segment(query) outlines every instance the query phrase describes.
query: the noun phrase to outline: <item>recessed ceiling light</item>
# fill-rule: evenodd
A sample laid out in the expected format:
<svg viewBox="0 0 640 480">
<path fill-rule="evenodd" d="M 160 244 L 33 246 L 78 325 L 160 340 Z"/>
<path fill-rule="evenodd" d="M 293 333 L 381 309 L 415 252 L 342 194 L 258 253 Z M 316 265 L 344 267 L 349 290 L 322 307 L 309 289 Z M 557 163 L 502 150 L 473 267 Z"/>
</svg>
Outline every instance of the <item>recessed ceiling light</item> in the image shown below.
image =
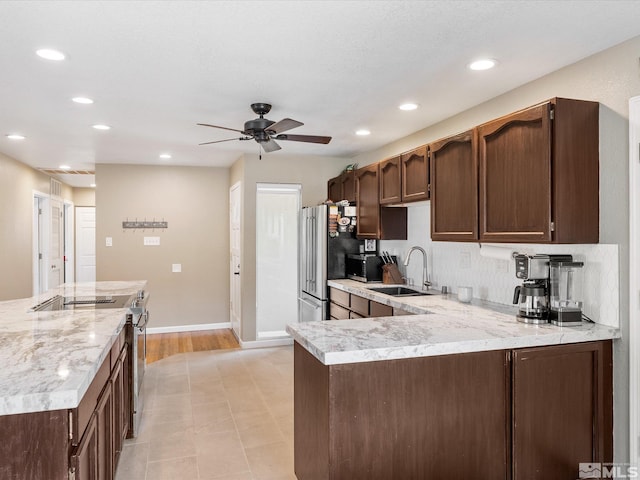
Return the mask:
<svg viewBox="0 0 640 480">
<path fill-rule="evenodd" d="M 481 59 L 473 62 L 468 65 L 468 68 L 472 70 L 478 71 L 491 69 L 492 68 L 497 64 L 496 60 L 490 59 Z"/>
<path fill-rule="evenodd" d="M 96 185 L 97 184 L 94 183 L 90 184 L 90 187 L 96 187 Z"/>
<path fill-rule="evenodd" d="M 109 130 L 111 127 L 107 125 L 99 124 L 95 124 L 97 125 L 93 125 L 93 128 L 99 130 Z"/>
<path fill-rule="evenodd" d="M 360 129 L 355 132 L 357 136 L 365 136 L 370 135 L 371 132 L 369 130 L 365 129 Z"/>
<path fill-rule="evenodd" d="M 36 54 L 42 58 L 49 60 L 60 61 L 65 59 L 65 55 L 61 52 L 53 49 L 40 49 L 36 51 Z"/>
<path fill-rule="evenodd" d="M 79 104 L 92 104 L 95 102 L 91 99 L 86 97 L 76 97 L 72 98 L 72 101 Z"/>
<path fill-rule="evenodd" d="M 63 170 L 69 170 L 71 167 L 68 165 L 60 165 L 59 168 Z"/>
<path fill-rule="evenodd" d="M 172 157 L 171 155 L 167 153 L 164 153 L 159 155 L 159 158 L 164 159 L 171 159 Z"/>
<path fill-rule="evenodd" d="M 23 140 L 26 138 L 22 135 L 18 134 L 7 134 L 6 137 L 13 140 Z"/>
<path fill-rule="evenodd" d="M 415 110 L 418 108 L 418 105 L 414 103 L 405 103 L 401 105 L 398 108 L 404 111 L 408 111 Z"/>
</svg>

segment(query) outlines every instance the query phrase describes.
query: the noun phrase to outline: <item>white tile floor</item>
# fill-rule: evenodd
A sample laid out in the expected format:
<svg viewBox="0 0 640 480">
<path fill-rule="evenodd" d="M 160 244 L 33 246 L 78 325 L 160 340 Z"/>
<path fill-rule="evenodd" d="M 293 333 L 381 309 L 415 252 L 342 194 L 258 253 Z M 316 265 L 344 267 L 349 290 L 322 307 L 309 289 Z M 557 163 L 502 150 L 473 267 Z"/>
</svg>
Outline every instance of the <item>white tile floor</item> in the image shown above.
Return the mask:
<svg viewBox="0 0 640 480">
<path fill-rule="evenodd" d="M 238 480 L 295 480 L 293 469 L 293 347 L 244 350 L 224 350 L 179 354 L 148 365 L 145 378 L 145 408 L 138 438 L 126 441 L 116 473 L 116 480 L 197 480 L 201 479 Z"/>
</svg>

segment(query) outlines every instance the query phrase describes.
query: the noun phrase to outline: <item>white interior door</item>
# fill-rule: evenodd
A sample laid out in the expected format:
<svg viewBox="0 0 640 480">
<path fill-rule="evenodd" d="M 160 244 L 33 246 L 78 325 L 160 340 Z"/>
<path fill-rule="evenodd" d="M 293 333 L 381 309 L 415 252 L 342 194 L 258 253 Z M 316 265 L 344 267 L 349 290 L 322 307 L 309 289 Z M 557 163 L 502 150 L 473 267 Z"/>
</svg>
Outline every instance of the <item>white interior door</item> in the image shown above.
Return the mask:
<svg viewBox="0 0 640 480">
<path fill-rule="evenodd" d="M 47 233 L 48 231 L 48 195 L 34 192 L 33 213 L 33 249 L 32 260 L 33 268 L 33 295 L 37 295 L 43 293 L 47 290 L 48 262 L 47 260 L 48 256 L 49 241 Z"/>
<path fill-rule="evenodd" d="M 288 336 L 285 329 L 288 323 L 298 322 L 298 228 L 301 199 L 301 186 L 296 184 L 258 184 L 256 195 L 256 330 L 258 339 Z"/>
<path fill-rule="evenodd" d="M 95 207 L 76 207 L 75 211 L 76 217 L 76 281 L 81 282 L 95 282 L 96 278 L 96 245 L 95 241 L 96 237 L 95 231 L 96 225 L 96 218 Z"/>
<path fill-rule="evenodd" d="M 230 188 L 230 320 L 233 331 L 238 338 L 241 338 L 241 232 L 242 234 L 241 223 L 242 191 L 240 181 Z"/>
<path fill-rule="evenodd" d="M 63 204 L 62 200 L 50 198 L 50 242 L 49 259 L 48 282 L 47 288 L 52 289 L 63 283 L 64 267 L 64 232 L 63 209 Z"/>
</svg>

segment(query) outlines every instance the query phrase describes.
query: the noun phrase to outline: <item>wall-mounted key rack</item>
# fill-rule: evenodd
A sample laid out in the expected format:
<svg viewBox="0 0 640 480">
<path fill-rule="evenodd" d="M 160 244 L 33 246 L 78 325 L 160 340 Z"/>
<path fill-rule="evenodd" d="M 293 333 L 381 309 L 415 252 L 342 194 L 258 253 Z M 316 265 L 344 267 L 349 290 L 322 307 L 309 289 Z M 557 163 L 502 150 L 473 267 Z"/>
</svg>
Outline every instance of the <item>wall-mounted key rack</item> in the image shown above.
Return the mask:
<svg viewBox="0 0 640 480">
<path fill-rule="evenodd" d="M 168 228 L 168 221 L 141 221 L 135 220 L 137 221 L 122 221 L 122 229 L 164 229 Z"/>
</svg>

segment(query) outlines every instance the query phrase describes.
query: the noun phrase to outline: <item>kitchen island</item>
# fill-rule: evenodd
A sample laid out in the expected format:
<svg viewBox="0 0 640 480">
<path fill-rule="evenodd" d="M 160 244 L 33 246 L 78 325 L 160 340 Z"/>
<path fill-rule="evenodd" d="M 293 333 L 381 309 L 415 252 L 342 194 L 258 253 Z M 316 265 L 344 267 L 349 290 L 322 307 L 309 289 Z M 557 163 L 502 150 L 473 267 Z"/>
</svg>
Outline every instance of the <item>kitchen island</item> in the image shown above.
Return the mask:
<svg viewBox="0 0 640 480">
<path fill-rule="evenodd" d="M 77 471 L 76 480 L 82 477 L 81 473 L 91 468 L 88 463 L 98 461 L 100 453 L 112 456 L 117 452 L 103 442 L 98 446 L 98 427 L 99 421 L 110 437 L 117 437 L 117 429 L 123 429 L 130 389 L 130 370 L 127 355 L 125 328 L 127 308 L 100 309 L 85 309 L 33 312 L 31 308 L 57 295 L 65 297 L 89 297 L 99 295 L 134 295 L 145 287 L 146 281 L 126 281 L 65 284 L 44 294 L 29 298 L 0 302 L 0 358 L 3 364 L 0 374 L 0 430 L 3 436 L 0 451 L 0 478 L 20 479 L 25 478 L 66 479 Z M 75 465 L 74 461 L 88 459 L 87 465 Z M 116 468 L 102 465 L 110 475 Z M 112 422 L 114 410 L 119 416 Z"/>
<path fill-rule="evenodd" d="M 299 480 L 313 479 L 466 478 L 557 479 L 578 478 L 578 462 L 612 462 L 612 339 L 619 338 L 619 330 L 595 324 L 585 324 L 579 327 L 532 326 L 517 322 L 509 307 L 485 304 L 463 304 L 450 297 L 436 295 L 402 298 L 379 294 L 349 281 L 329 281 L 331 287 L 417 314 L 408 316 L 339 320 L 289 325 L 287 330 L 295 339 L 295 469 Z"/>
</svg>

